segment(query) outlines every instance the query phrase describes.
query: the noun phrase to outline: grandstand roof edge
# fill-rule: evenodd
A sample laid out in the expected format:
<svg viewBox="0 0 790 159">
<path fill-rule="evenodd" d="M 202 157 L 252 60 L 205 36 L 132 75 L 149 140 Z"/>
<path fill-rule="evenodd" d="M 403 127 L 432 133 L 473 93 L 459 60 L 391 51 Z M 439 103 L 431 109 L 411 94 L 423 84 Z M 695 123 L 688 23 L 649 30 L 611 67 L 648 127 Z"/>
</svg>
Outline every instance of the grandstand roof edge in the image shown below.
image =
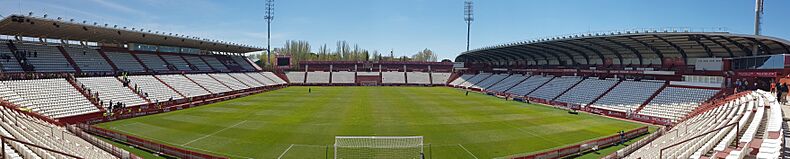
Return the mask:
<svg viewBox="0 0 790 159">
<path fill-rule="evenodd" d="M 264 51 L 264 48 L 253 46 L 208 39 L 175 34 L 175 35 L 156 32 L 151 32 L 151 30 L 118 28 L 116 26 L 100 25 L 94 22 L 92 26 L 85 21 L 78 23 L 72 20 L 48 19 L 40 17 L 25 16 L 19 15 L 11 15 L 0 20 L 0 34 L 5 35 L 44 38 L 89 41 L 91 42 L 124 44 L 129 43 L 134 43 L 169 46 L 194 48 L 203 50 L 236 53 L 248 53 L 258 51 Z"/>
</svg>

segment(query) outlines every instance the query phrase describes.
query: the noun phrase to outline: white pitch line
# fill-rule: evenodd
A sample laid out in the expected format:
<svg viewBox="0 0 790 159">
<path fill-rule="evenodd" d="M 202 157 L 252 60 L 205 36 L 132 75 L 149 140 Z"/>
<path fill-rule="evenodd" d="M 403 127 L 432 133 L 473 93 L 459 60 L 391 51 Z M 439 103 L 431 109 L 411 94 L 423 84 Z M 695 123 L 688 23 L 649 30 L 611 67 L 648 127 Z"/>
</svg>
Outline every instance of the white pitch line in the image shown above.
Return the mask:
<svg viewBox="0 0 790 159">
<path fill-rule="evenodd" d="M 294 145 L 295 144 L 291 144 L 277 159 L 281 159 Z"/>
<path fill-rule="evenodd" d="M 458 146 L 459 146 L 463 149 L 468 153 L 474 157 L 475 159 L 479 159 L 479 158 L 463 146 L 464 145 L 458 144 Z"/>
<path fill-rule="evenodd" d="M 183 147 L 191 149 L 200 150 L 217 154 L 233 157 L 236 157 L 249 159 L 253 159 L 255 158 L 245 156 L 229 154 L 225 153 L 217 152 L 209 150 L 199 148 L 188 146 L 181 146 Z M 112 129 L 123 132 L 129 134 L 136 135 L 137 137 L 141 137 L 146 139 L 151 140 L 162 143 L 172 144 L 173 145 L 177 145 L 174 143 L 168 142 L 160 140 L 149 138 L 143 136 L 132 132 L 126 131 L 120 129 L 114 128 L 112 128 Z M 132 124 L 127 124 L 130 125 Z"/>
<path fill-rule="evenodd" d="M 181 146 L 185 146 L 196 141 L 212 136 L 218 133 L 228 129 L 232 128 L 241 124 L 247 121 L 248 120 L 244 120 L 242 121 L 237 123 L 229 127 L 227 127 L 217 131 L 210 134 L 205 135 L 199 138 L 195 139 L 183 144 L 181 144 Z"/>
</svg>

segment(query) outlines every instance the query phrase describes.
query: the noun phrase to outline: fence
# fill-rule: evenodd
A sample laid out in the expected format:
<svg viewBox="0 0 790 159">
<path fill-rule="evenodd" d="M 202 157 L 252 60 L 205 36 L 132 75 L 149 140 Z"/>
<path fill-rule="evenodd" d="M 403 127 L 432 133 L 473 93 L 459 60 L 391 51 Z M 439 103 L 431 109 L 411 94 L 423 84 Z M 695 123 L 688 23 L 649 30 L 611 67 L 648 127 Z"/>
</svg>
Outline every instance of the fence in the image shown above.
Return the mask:
<svg viewBox="0 0 790 159">
<path fill-rule="evenodd" d="M 617 134 L 603 138 L 585 142 L 583 143 L 555 149 L 529 155 L 521 156 L 512 156 L 508 158 L 516 159 L 553 159 L 566 157 L 579 154 L 587 151 L 594 150 L 616 145 L 625 139 L 632 139 L 642 135 L 648 133 L 648 126 L 643 127 L 625 132 L 621 138 L 620 134 Z"/>
<path fill-rule="evenodd" d="M 137 147 L 164 154 L 184 159 L 227 159 L 226 157 L 216 156 L 184 149 L 166 145 L 140 138 L 119 133 L 109 130 L 89 125 L 83 124 L 78 124 L 77 127 L 89 133 L 111 139 L 117 141 L 123 142 Z"/>
</svg>

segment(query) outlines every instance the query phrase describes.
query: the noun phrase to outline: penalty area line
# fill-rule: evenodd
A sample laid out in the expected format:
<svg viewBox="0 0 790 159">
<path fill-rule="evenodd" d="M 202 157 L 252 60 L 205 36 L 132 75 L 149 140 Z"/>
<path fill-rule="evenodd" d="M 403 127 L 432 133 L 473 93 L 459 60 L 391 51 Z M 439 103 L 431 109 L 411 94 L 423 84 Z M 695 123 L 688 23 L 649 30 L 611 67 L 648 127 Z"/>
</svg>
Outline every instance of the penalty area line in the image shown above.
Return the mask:
<svg viewBox="0 0 790 159">
<path fill-rule="evenodd" d="M 291 144 L 277 159 L 281 159 L 294 145 L 295 144 Z"/>
<path fill-rule="evenodd" d="M 479 158 L 463 146 L 464 145 L 458 144 L 458 146 L 462 148 L 464 150 L 469 154 L 475 158 L 475 159 L 479 159 Z"/>
<path fill-rule="evenodd" d="M 223 131 L 237 126 L 245 122 L 247 122 L 247 120 L 243 120 L 243 121 L 237 123 L 231 126 L 227 127 L 224 128 L 215 132 L 208 134 L 196 139 L 190 141 L 186 143 L 179 145 L 181 146 L 185 146 L 196 141 L 212 136 L 218 133 Z"/>
</svg>

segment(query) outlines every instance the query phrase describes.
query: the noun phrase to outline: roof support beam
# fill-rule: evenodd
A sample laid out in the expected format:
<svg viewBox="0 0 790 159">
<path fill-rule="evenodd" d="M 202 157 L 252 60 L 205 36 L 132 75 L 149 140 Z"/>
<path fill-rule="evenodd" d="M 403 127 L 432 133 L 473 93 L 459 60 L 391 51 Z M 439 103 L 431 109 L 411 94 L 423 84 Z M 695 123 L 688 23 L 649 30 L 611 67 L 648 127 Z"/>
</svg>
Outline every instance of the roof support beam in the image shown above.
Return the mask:
<svg viewBox="0 0 790 159">
<path fill-rule="evenodd" d="M 557 60 L 560 65 L 564 65 L 562 63 L 561 57 L 558 54 L 549 52 L 540 47 L 532 45 L 525 45 L 525 48 L 530 49 L 535 51 L 533 52 L 538 52 L 543 54 L 547 54 L 553 56 Z"/>
<path fill-rule="evenodd" d="M 751 50 L 742 45 L 742 44 L 735 41 L 729 38 L 719 35 L 717 36 L 715 36 L 723 39 L 736 46 L 742 50 L 745 53 L 749 56 L 753 56 L 754 54 Z"/>
<path fill-rule="evenodd" d="M 636 55 L 639 61 L 639 65 L 643 65 L 643 58 L 640 52 L 636 49 L 627 45 L 610 39 L 604 38 L 599 38 L 601 39 L 615 44 L 626 49 L 629 49 L 632 53 Z M 621 64 L 623 64 L 623 61 L 621 61 Z"/>
<path fill-rule="evenodd" d="M 706 39 L 707 40 L 708 40 L 716 44 L 720 47 L 726 50 L 730 56 L 731 57 L 735 57 L 735 56 L 731 49 L 725 45 L 720 42 L 716 40 L 714 40 L 708 36 L 704 35 L 701 35 L 701 37 Z"/>
<path fill-rule="evenodd" d="M 587 55 L 583 52 L 575 49 L 575 48 L 564 46 L 552 43 L 546 43 L 544 44 L 549 45 L 553 47 L 558 48 L 557 50 L 559 50 L 559 48 L 570 50 L 570 51 L 575 52 L 585 58 L 586 65 L 590 63 L 590 59 L 588 55 Z M 557 43 L 562 43 L 562 41 L 557 41 Z M 566 51 L 562 51 L 564 52 L 568 53 Z"/>
<path fill-rule="evenodd" d="M 587 46 L 571 42 L 574 40 L 571 40 L 567 41 L 560 41 L 560 43 L 562 43 L 570 45 L 577 47 L 582 48 L 591 52 L 595 53 L 603 63 L 604 59 L 605 61 L 605 56 L 599 51 L 591 48 Z M 579 51 L 580 52 L 587 56 L 586 53 Z M 588 58 L 588 63 L 589 65 L 590 61 Z M 576 51 L 578 51 L 577 49 Z"/>
<path fill-rule="evenodd" d="M 677 45 L 662 37 L 655 35 L 652 36 L 659 39 L 663 41 L 671 46 L 677 50 L 681 55 L 684 62 L 685 63 L 687 64 L 688 62 L 688 57 L 684 49 L 683 49 Z M 663 56 L 661 59 L 663 60 Z"/>
<path fill-rule="evenodd" d="M 662 60 L 664 59 L 663 53 L 660 52 L 662 51 L 656 48 L 652 45 L 649 44 L 645 42 L 635 38 L 631 36 L 626 37 L 636 42 L 649 49 L 655 53 L 658 58 Z M 640 61 L 642 61 L 641 59 Z"/>
<path fill-rule="evenodd" d="M 603 48 L 611 52 L 617 57 L 621 64 L 622 64 L 623 60 L 622 54 L 620 54 L 617 50 L 612 48 L 605 45 L 600 44 L 595 42 L 592 42 L 586 39 L 579 39 L 579 41 L 585 42 L 595 46 Z M 591 50 L 596 50 L 594 49 L 593 49 Z M 606 60 L 604 59 L 603 59 L 601 60 Z M 581 46 L 583 46 L 582 44 Z M 600 52 L 599 50 L 598 52 Z"/>
<path fill-rule="evenodd" d="M 767 45 L 760 41 L 753 38 L 745 38 L 760 46 L 759 48 L 767 54 L 772 54 L 771 52 L 771 48 Z"/>
<path fill-rule="evenodd" d="M 529 53 L 522 53 L 514 52 L 509 49 L 499 49 L 493 51 L 498 51 L 504 53 L 513 55 L 521 57 L 521 61 L 522 59 L 525 63 L 526 66 L 528 64 L 527 60 L 529 59 L 533 61 L 536 65 L 538 63 L 537 58 L 533 55 Z M 524 56 L 525 55 L 527 56 Z"/>
<path fill-rule="evenodd" d="M 525 45 L 525 47 L 516 47 L 512 49 L 519 51 L 523 51 L 525 53 L 530 53 L 541 56 L 543 58 L 547 65 L 550 63 L 548 56 L 546 56 L 546 54 L 542 52 L 536 52 L 530 49 Z M 555 55 L 553 56 L 558 58 L 558 56 Z"/>
</svg>

